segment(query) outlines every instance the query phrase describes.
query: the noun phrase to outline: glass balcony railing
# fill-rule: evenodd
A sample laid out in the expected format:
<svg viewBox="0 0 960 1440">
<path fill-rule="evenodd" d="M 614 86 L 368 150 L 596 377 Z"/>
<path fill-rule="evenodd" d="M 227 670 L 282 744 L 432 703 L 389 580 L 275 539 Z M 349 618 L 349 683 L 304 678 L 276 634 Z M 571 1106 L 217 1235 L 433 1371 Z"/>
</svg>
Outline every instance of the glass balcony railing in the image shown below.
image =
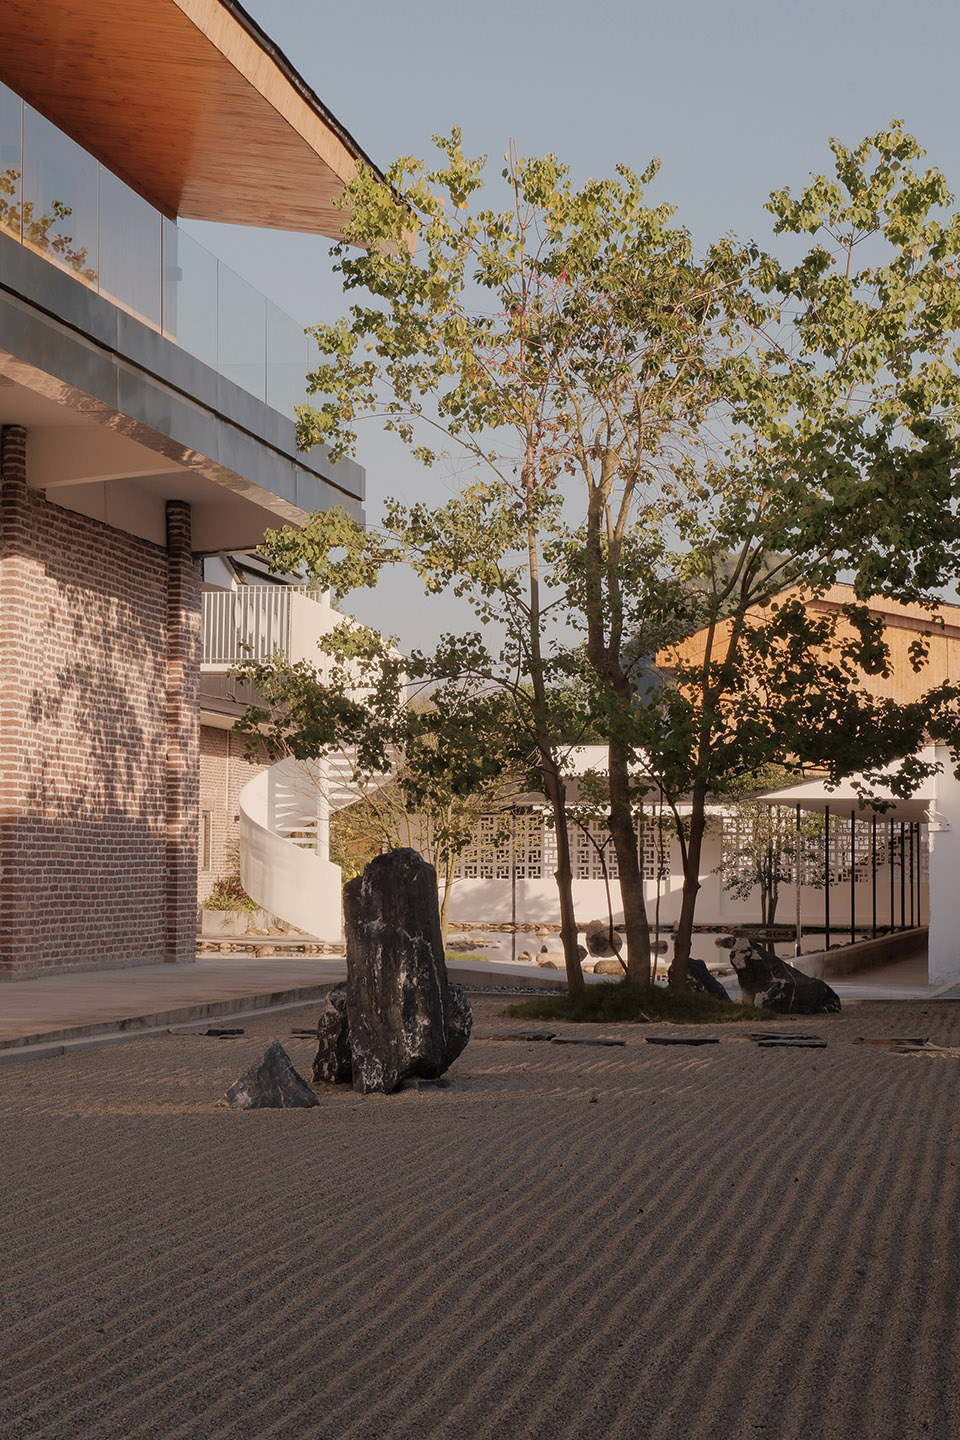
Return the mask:
<svg viewBox="0 0 960 1440">
<path fill-rule="evenodd" d="M 295 405 L 304 401 L 310 353 L 302 327 L 16 95 L 0 83 L 0 228 L 266 403 L 292 418 Z"/>
</svg>

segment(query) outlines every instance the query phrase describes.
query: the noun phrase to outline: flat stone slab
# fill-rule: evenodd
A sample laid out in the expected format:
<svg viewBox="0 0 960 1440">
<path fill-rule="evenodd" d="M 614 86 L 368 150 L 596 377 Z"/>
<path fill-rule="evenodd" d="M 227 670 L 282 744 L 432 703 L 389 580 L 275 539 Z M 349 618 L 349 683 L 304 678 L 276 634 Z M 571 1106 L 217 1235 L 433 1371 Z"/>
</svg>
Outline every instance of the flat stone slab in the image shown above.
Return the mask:
<svg viewBox="0 0 960 1440">
<path fill-rule="evenodd" d="M 818 1039 L 807 1039 L 792 1038 L 788 1039 L 767 1039 L 757 1042 L 757 1048 L 827 1048 L 827 1041 Z"/>
<path fill-rule="evenodd" d="M 859 1036 L 855 1043 L 882 1046 L 899 1046 L 922 1047 L 928 1043 L 929 1037 Z"/>
<path fill-rule="evenodd" d="M 506 1031 L 494 1032 L 474 1033 L 474 1040 L 505 1041 L 544 1042 L 553 1040 L 555 1032 L 549 1031 L 528 1031 L 522 1032 Z"/>
<path fill-rule="evenodd" d="M 205 1032 L 205 1036 L 209 1037 L 224 1038 L 232 1038 L 241 1036 L 245 1034 L 244 1028 L 208 1028 Z"/>
<path fill-rule="evenodd" d="M 647 1044 L 662 1045 L 676 1045 L 697 1046 L 715 1044 L 720 1044 L 719 1037 L 692 1037 L 670 1036 L 646 1036 L 645 1039 Z"/>
<path fill-rule="evenodd" d="M 565 1037 L 554 1035 L 551 1043 L 559 1044 L 607 1047 L 624 1047 L 627 1041 L 618 1039 Z"/>
<path fill-rule="evenodd" d="M 750 1032 L 749 1038 L 757 1042 L 778 1040 L 787 1041 L 791 1040 L 818 1041 L 824 1038 L 816 1034 L 799 1031 L 783 1031 L 769 1030 L 771 1031 Z"/>
</svg>

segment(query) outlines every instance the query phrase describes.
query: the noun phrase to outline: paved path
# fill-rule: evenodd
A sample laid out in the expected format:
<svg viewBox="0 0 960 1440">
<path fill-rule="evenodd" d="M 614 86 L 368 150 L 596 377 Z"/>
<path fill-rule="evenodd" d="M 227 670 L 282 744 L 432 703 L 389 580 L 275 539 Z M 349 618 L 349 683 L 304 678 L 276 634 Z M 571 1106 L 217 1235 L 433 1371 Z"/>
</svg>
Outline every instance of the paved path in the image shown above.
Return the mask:
<svg viewBox="0 0 960 1440">
<path fill-rule="evenodd" d="M 44 977 L 0 985 L 0 1050 L 41 1038 L 51 1041 L 128 1028 L 131 1023 L 138 1027 L 161 1026 L 318 996 L 325 986 L 345 978 L 345 962 L 340 956 L 252 959 L 204 957 L 192 965 L 156 965 Z"/>
<path fill-rule="evenodd" d="M 253 958 L 201 956 L 194 965 L 156 965 L 52 976 L 0 985 L 0 1057 L 12 1058 L 25 1047 L 74 1045 L 98 1036 L 139 1034 L 183 1024 L 319 999 L 326 988 L 346 978 L 346 964 L 343 956 Z M 562 977 L 535 967 L 480 965 L 467 961 L 450 964 L 450 976 L 471 988 L 504 985 L 526 988 L 554 987 Z"/>
<path fill-rule="evenodd" d="M 51 976 L 0 985 L 0 1056 L 27 1046 L 73 1044 L 100 1035 L 131 1034 L 317 999 L 329 985 L 345 979 L 345 961 L 342 956 L 249 958 L 201 956 L 194 965 L 159 965 Z M 924 985 L 925 973 L 904 963 L 833 984 L 843 1000 L 933 998 L 937 992 Z M 472 963 L 468 960 L 449 965 L 451 977 L 471 988 L 508 985 L 529 988 L 551 987 L 564 983 L 562 974 L 533 967 Z M 725 981 L 735 999 L 740 998 L 734 977 Z"/>
</svg>

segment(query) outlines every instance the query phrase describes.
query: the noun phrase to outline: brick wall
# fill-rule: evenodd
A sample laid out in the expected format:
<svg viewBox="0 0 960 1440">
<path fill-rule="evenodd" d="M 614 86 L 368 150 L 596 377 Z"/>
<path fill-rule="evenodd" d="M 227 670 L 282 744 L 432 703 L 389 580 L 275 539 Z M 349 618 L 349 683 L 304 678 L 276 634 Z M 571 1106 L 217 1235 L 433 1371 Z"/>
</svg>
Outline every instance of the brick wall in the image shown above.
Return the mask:
<svg viewBox="0 0 960 1440">
<path fill-rule="evenodd" d="M 0 980 L 58 970 L 192 958 L 196 876 L 197 684 L 200 569 L 189 550 L 189 510 L 176 512 L 170 551 L 49 503 L 26 486 L 23 430 L 5 427 L 0 455 Z"/>
<path fill-rule="evenodd" d="M 206 868 L 203 863 L 205 857 L 201 854 L 198 875 L 197 902 L 201 904 L 209 895 L 215 880 L 237 871 L 239 848 L 239 795 L 244 786 L 268 764 L 266 758 L 252 761 L 246 758 L 247 737 L 209 726 L 200 726 L 200 766 L 199 807 L 201 818 L 207 813 L 211 829 L 210 864 Z"/>
</svg>

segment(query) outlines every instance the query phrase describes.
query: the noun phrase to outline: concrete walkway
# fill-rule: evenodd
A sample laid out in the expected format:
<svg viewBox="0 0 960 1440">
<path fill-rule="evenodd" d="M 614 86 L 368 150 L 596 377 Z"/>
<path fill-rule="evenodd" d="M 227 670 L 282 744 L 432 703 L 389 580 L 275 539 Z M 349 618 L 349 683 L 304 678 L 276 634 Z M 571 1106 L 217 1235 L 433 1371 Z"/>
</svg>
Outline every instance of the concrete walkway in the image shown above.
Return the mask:
<svg viewBox="0 0 960 1440">
<path fill-rule="evenodd" d="M 263 958 L 200 956 L 194 965 L 158 965 L 58 975 L 0 985 L 0 1060 L 28 1047 L 50 1054 L 96 1039 L 132 1037 L 181 1025 L 306 1003 L 320 998 L 329 986 L 347 978 L 344 956 Z M 471 989 L 511 985 L 523 988 L 555 987 L 563 977 L 536 967 L 478 964 L 454 962 L 449 967 L 451 978 Z"/>
<path fill-rule="evenodd" d="M 247 958 L 202 955 L 194 965 L 157 965 L 52 976 L 0 985 L 0 1060 L 62 1053 L 64 1049 L 161 1032 L 172 1026 L 194 1024 L 317 1001 L 330 986 L 346 978 L 345 959 L 341 956 Z M 842 1000 L 947 998 L 948 986 L 928 987 L 925 969 L 912 960 L 833 983 Z M 524 966 L 464 961 L 449 964 L 450 977 L 470 989 L 500 988 L 553 988 L 564 985 L 563 973 Z M 735 1000 L 740 998 L 734 977 L 724 981 Z M 602 977 L 586 976 L 588 983 L 601 983 Z"/>
<path fill-rule="evenodd" d="M 0 1051 L 29 1044 L 73 1041 L 96 1034 L 143 1030 L 319 998 L 328 986 L 345 978 L 345 960 L 338 956 L 255 959 L 203 957 L 193 965 L 158 965 L 58 975 L 0 985 Z"/>
</svg>

